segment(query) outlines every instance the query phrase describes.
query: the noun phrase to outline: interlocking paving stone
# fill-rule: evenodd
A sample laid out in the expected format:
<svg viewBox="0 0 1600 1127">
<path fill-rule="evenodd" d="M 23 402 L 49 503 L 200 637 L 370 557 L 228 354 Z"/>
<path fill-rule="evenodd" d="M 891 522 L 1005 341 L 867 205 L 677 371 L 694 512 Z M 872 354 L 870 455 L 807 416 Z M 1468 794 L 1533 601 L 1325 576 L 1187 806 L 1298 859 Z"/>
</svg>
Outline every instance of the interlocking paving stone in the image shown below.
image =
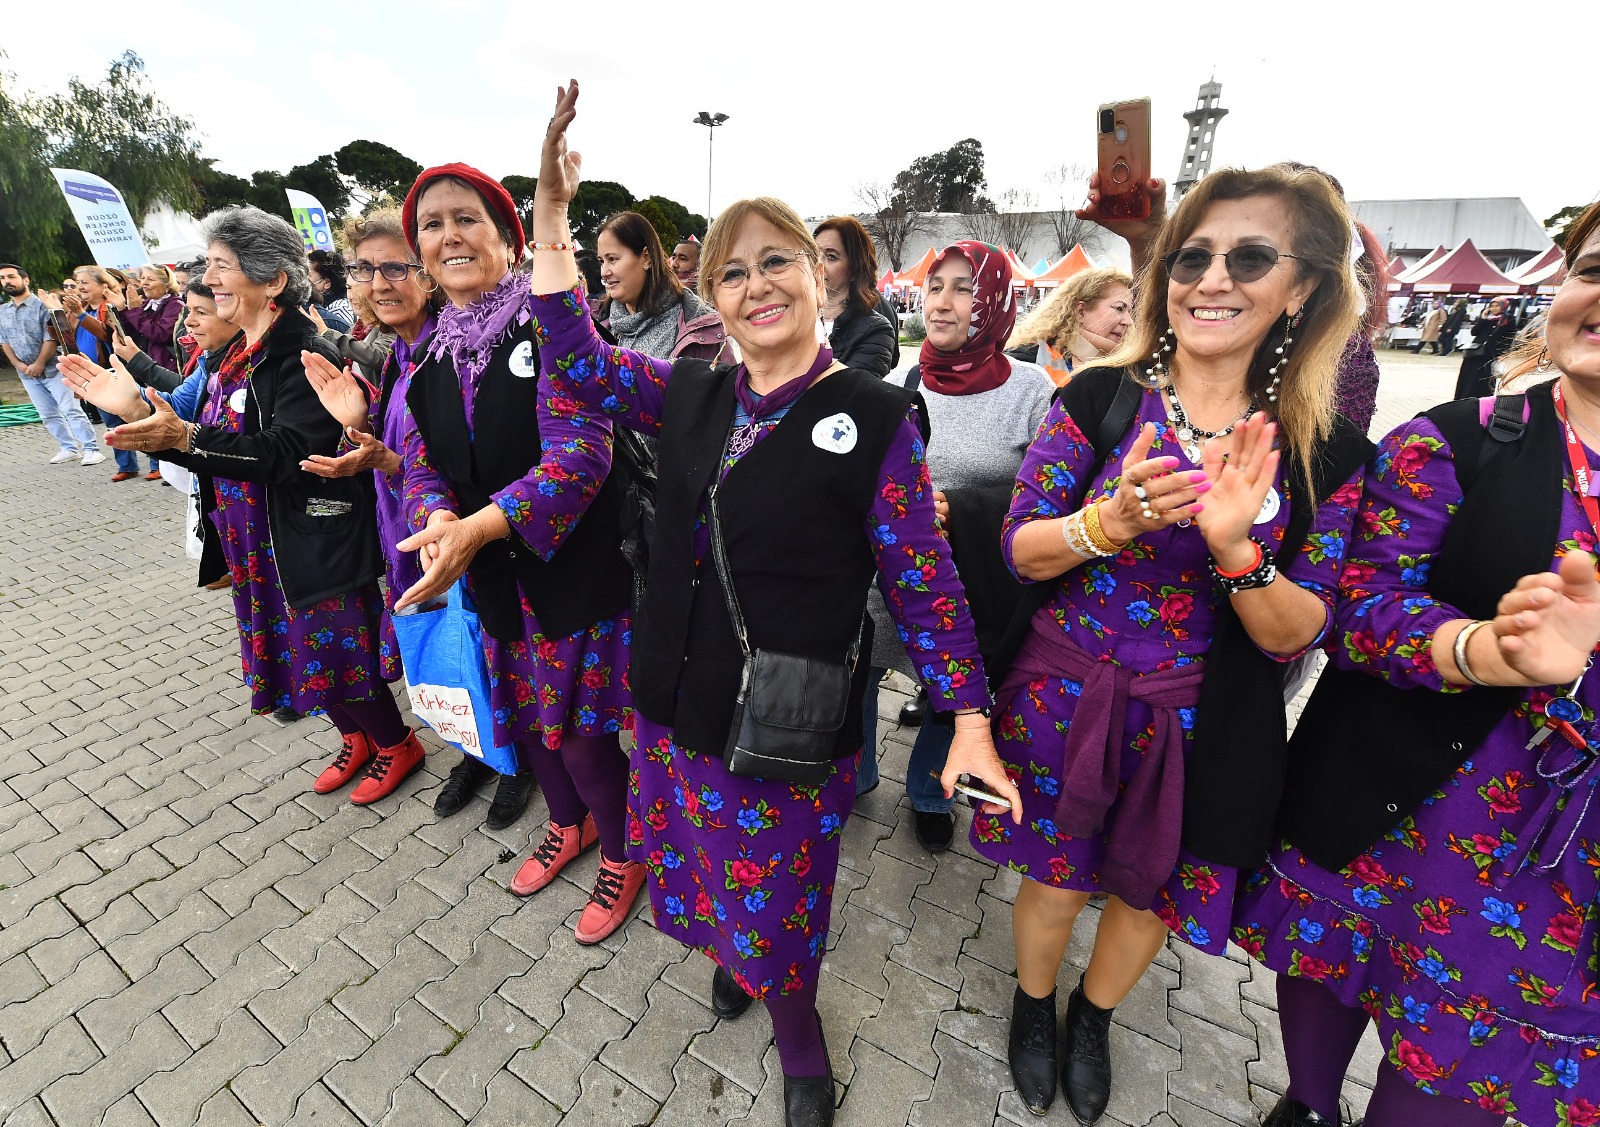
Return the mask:
<svg viewBox="0 0 1600 1127">
<path fill-rule="evenodd" d="M 295 1116 L 288 1122 L 288 1127 L 361 1127 L 361 1121 L 320 1082 L 307 1091 L 297 1102 Z"/>
<path fill-rule="evenodd" d="M 364 827 L 376 824 L 379 819 L 378 814 L 369 807 L 348 806 L 341 809 L 337 818 L 324 818 L 317 815 L 297 800 L 295 804 L 306 810 L 315 819 L 306 829 L 292 833 L 285 840 L 314 861 L 321 861 L 328 857 L 336 845 L 349 839 L 350 834 Z"/>
<path fill-rule="evenodd" d="M 547 1031 L 498 996 L 490 996 L 482 1004 L 475 1023 L 466 1032 L 466 1036 L 446 1054 L 430 1058 L 416 1071 L 416 1077 L 460 1116 L 471 1120 L 487 1104 L 489 1084 L 513 1056 L 541 1040 Z"/>
<path fill-rule="evenodd" d="M 140 1023 L 133 1036 L 83 1073 L 65 1077 L 46 1088 L 42 1098 L 55 1116 L 66 1122 L 92 1123 L 108 1108 L 121 1101 L 140 1084 L 161 1070 L 174 1068 L 189 1057 L 190 1049 L 160 1014 L 153 1014 Z M 149 1112 L 146 1108 L 129 1106 L 118 1113 L 136 1120 L 139 1114 Z"/>
<path fill-rule="evenodd" d="M 130 1092 L 112 1104 L 100 1122 L 100 1127 L 159 1127 L 154 1119 L 139 1101 L 137 1096 Z"/>
<path fill-rule="evenodd" d="M 909 935 L 908 929 L 855 905 L 842 905 L 835 902 L 835 918 L 843 926 L 840 938 L 825 956 L 824 965 L 831 972 L 881 1000 L 889 989 L 886 974 L 890 951 L 896 946 L 905 942 Z"/>
<path fill-rule="evenodd" d="M 957 992 L 893 962 L 885 966 L 890 988 L 878 1013 L 862 1021 L 858 1033 L 859 1037 L 931 1076 L 938 1070 L 939 1060 L 932 1047 L 932 1034 L 941 1013 L 956 1007 Z"/>
<path fill-rule="evenodd" d="M 4 1024 L 0 1028 L 7 1052 L 15 1058 L 25 1054 L 40 1044 L 47 1033 L 91 1001 L 113 995 L 127 985 L 128 980 L 108 955 L 98 950 L 84 960 L 79 972 L 39 992 L 25 1002 L 14 1002 L 6 1007 Z"/>
<path fill-rule="evenodd" d="M 125 935 L 107 944 L 105 949 L 117 960 L 130 979 L 138 979 L 155 967 L 162 955 L 196 935 L 219 927 L 227 921 L 227 916 L 217 905 L 202 893 L 197 891 L 189 894 L 172 912 L 143 930 Z"/>
<path fill-rule="evenodd" d="M 220 1036 L 189 1056 L 173 1070 L 159 1073 L 134 1089 L 162 1127 L 179 1127 L 195 1123 L 202 1105 L 246 1067 L 264 1062 L 279 1051 L 280 1045 L 248 1012 L 237 1010 L 224 1021 Z"/>
<path fill-rule="evenodd" d="M 32 1099 L 46 1087 L 64 1077 L 80 1073 L 101 1059 L 100 1054 L 80 1025 L 75 1020 L 67 1020 L 56 1025 L 47 1032 L 41 1044 L 30 1052 L 14 1058 L 0 1073 L 0 1116 L 7 1115 Z"/>
<path fill-rule="evenodd" d="M 498 991 L 501 995 L 541 1024 L 551 1027 L 561 1014 L 563 1000 L 587 974 L 605 964 L 611 956 L 603 947 L 577 945 L 570 933 L 563 929 L 554 936 L 547 952 L 538 958 L 534 970 L 508 980 Z"/>
<path fill-rule="evenodd" d="M 510 1073 L 501 1071 L 488 1084 L 486 1105 L 471 1120 L 472 1127 L 553 1127 L 560 1119 L 560 1112 Z"/>
<path fill-rule="evenodd" d="M 335 1065 L 327 1074 L 326 1082 L 330 1090 L 354 1111 L 365 1124 L 377 1123 L 389 1112 L 394 1093 L 403 1079 L 409 1076 L 428 1058 L 449 1048 L 456 1040 L 451 1030 L 425 1010 L 418 1002 L 411 1000 L 400 1006 L 391 1029 L 356 1060 Z"/>
<path fill-rule="evenodd" d="M 125 894 L 111 903 L 101 915 L 85 924 L 86 928 L 102 946 L 109 947 L 117 939 L 143 930 L 155 922 L 155 918 L 129 894 Z"/>
<path fill-rule="evenodd" d="M 599 1060 L 614 1072 L 659 1102 L 665 1101 L 673 1089 L 673 1064 L 681 1057 L 694 1035 L 711 1029 L 716 1020 L 708 1007 L 659 982 L 647 992 L 648 1005 L 644 1015 L 623 1038 L 610 1042 L 601 1052 Z"/>
<path fill-rule="evenodd" d="M 133 891 L 134 897 L 158 919 L 164 918 L 192 894 L 241 871 L 244 867 L 218 844 L 208 844 L 193 857 L 184 860 L 187 850 L 181 850 L 173 872 L 165 877 L 142 885 Z M 153 848 L 159 853 L 163 843 L 158 843 Z M 170 862 L 173 857 L 163 854 Z"/>
<path fill-rule="evenodd" d="M 449 907 L 445 902 L 418 886 L 408 885 L 400 888 L 394 901 L 369 919 L 348 928 L 339 934 L 342 940 L 376 967 L 389 962 L 402 940 L 415 937 L 423 922 L 442 916 Z"/>
<path fill-rule="evenodd" d="M 198 991 L 212 980 L 187 951 L 177 948 L 164 955 L 155 969 L 115 994 L 93 1001 L 79 1011 L 77 1017 L 103 1053 L 109 1053 L 131 1040 L 138 1026 L 156 1012 L 180 997 Z"/>
<path fill-rule="evenodd" d="M 311 862 L 287 844 L 279 843 L 267 848 L 264 858 L 249 865 L 236 875 L 215 881 L 207 886 L 206 892 L 231 916 L 243 912 L 259 893 L 278 880 L 301 872 L 310 867 Z"/>
<path fill-rule="evenodd" d="M 45 1109 L 42 1103 L 36 1099 L 29 1102 L 3 1120 L 3 1127 L 55 1127 L 55 1120 Z"/>
<path fill-rule="evenodd" d="M 341 840 L 333 845 L 332 850 L 300 873 L 278 883 L 277 890 L 299 909 L 308 910 L 321 903 L 330 891 L 355 875 L 377 865 L 379 859 L 349 840 Z M 294 845 L 292 838 L 288 844 Z"/>
<path fill-rule="evenodd" d="M 309 1018 L 348 986 L 364 981 L 373 973 L 371 966 L 340 942 L 334 939 L 319 949 L 312 964 L 295 972 L 281 985 L 263 990 L 247 1001 L 248 1008 L 281 1043 L 289 1044 L 306 1030 Z"/>
<path fill-rule="evenodd" d="M 351 876 L 344 881 L 345 886 L 362 896 L 378 908 L 385 907 L 394 900 L 398 890 L 414 880 L 418 873 L 437 865 L 445 859 L 445 854 L 414 837 L 407 837 L 401 841 L 397 849 L 371 868 Z"/>
<path fill-rule="evenodd" d="M 245 1003 L 264 991 L 290 979 L 290 971 L 260 945 L 254 945 L 245 949 L 234 965 L 199 991 L 178 998 L 163 1008 L 163 1012 L 186 1041 L 197 1048 L 214 1040 L 230 1017 L 243 1009 Z"/>
<path fill-rule="evenodd" d="M 63 856 L 48 869 L 19 884 L 0 892 L 0 928 L 8 928 L 28 915 L 36 905 L 74 886 L 88 883 L 101 876 L 101 870 L 84 853 L 74 852 Z"/>
<path fill-rule="evenodd" d="M 581 988 L 604 1001 L 613 1009 L 636 1021 L 644 1016 L 648 1004 L 647 992 L 669 966 L 684 961 L 690 954 L 690 950 L 653 927 L 621 928 L 612 938 L 622 940 L 623 945 L 606 965 L 584 977 Z"/>
<path fill-rule="evenodd" d="M 14 955 L 25 952 L 33 946 L 48 939 L 63 935 L 74 929 L 79 924 L 57 899 L 49 899 L 38 904 L 21 920 L 0 929 L 0 963 L 4 963 Z"/>
<path fill-rule="evenodd" d="M 478 936 L 474 950 L 444 978 L 427 984 L 417 994 L 418 1001 L 456 1030 L 468 1030 L 477 1021 L 479 1009 L 509 977 L 526 972 L 534 961 L 495 934 L 486 933 Z"/>
<path fill-rule="evenodd" d="M 372 1044 L 371 1040 L 331 1004 L 324 1004 L 311 1014 L 307 1029 L 264 1063 L 246 1068 L 233 1081 L 232 1090 L 256 1117 L 268 1124 L 283 1123 L 291 1119 L 301 1096 L 318 1083 L 335 1064 L 359 1058 Z"/>
<path fill-rule="evenodd" d="M 249 1114 L 231 1091 L 224 1089 L 207 1100 L 201 1109 L 196 1127 L 258 1127 L 258 1120 Z"/>
<path fill-rule="evenodd" d="M 1000 1092 L 1013 1085 L 1008 1065 L 942 1033 L 935 1033 L 931 1047 L 940 1061 L 929 1098 L 911 1106 L 908 1121 L 911 1127 L 945 1127 L 952 1124 L 973 1124 L 994 1122 Z"/>
<path fill-rule="evenodd" d="M 596 1061 L 587 1067 L 580 1078 L 582 1094 L 562 1120 L 564 1127 L 626 1127 L 651 1123 L 660 1108 L 658 1103 Z"/>
<path fill-rule="evenodd" d="M 19 953 L 0 965 L 0 1005 L 9 1009 L 13 1004 L 25 1002 L 45 990 L 49 984 L 26 953 Z M 5 1040 L 4 1035 L 0 1033 L 0 1044 Z"/>
<path fill-rule="evenodd" d="M 742 1087 L 727 1080 L 723 1075 L 691 1056 L 683 1056 L 675 1062 L 673 1070 L 674 1085 L 671 1093 L 651 1127 L 699 1127 L 704 1124 L 724 1123 L 747 1116 L 755 1098 Z"/>
<path fill-rule="evenodd" d="M 281 807 L 267 819 L 221 839 L 221 844 L 237 859 L 248 866 L 258 862 L 272 846 L 285 840 L 288 836 L 311 826 L 315 821 L 315 815 L 297 804 L 290 803 Z"/>
<path fill-rule="evenodd" d="M 303 914 L 295 923 L 270 933 L 262 939 L 263 944 L 296 972 L 313 963 L 319 949 L 347 928 L 371 918 L 378 911 L 365 900 L 342 886 L 335 886 L 322 903 Z"/>
<path fill-rule="evenodd" d="M 428 983 L 445 977 L 455 968 L 451 962 L 432 948 L 413 936 L 407 936 L 401 943 L 396 956 L 368 978 L 339 992 L 333 999 L 335 1005 L 373 1038 L 382 1037 L 394 1022 L 402 1005 L 414 1001 L 419 991 Z"/>
<path fill-rule="evenodd" d="M 153 849 L 144 848 L 114 865 L 98 880 L 66 890 L 61 896 L 61 902 L 68 907 L 78 919 L 86 922 L 96 919 L 118 898 L 149 882 L 161 879 L 174 871 L 172 865 Z"/>
<path fill-rule="evenodd" d="M 381 1120 L 382 1127 L 459 1127 L 464 1121 L 436 1096 L 414 1078 L 406 1077 L 395 1091 L 391 1109 Z"/>
<path fill-rule="evenodd" d="M 276 929 L 287 926 L 301 918 L 300 912 L 270 888 L 259 893 L 247 910 L 233 915 L 227 923 L 216 929 L 191 938 L 185 945 L 211 976 L 219 975 L 234 964 L 243 950 Z M 208 889 L 208 894 L 214 894 L 215 889 Z"/>
<path fill-rule="evenodd" d="M 73 973 L 91 953 L 100 950 L 94 938 L 85 930 L 79 927 L 62 936 L 40 942 L 29 950 L 28 957 L 47 982 L 54 985 Z"/>
<path fill-rule="evenodd" d="M 508 1067 L 551 1104 L 564 1111 L 573 1106 L 581 1094 L 579 1077 L 610 1041 L 625 1036 L 630 1027 L 629 1021 L 584 991 L 575 990 L 566 996 L 564 1010 L 545 1036 L 512 1058 Z"/>
</svg>

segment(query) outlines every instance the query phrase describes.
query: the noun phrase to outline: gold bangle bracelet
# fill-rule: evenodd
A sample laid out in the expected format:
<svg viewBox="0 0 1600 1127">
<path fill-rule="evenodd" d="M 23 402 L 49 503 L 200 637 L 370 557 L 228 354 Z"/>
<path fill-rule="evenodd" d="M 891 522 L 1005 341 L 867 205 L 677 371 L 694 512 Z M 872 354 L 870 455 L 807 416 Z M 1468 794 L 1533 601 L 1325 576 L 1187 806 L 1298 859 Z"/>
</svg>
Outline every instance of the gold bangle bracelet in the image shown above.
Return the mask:
<svg viewBox="0 0 1600 1127">
<path fill-rule="evenodd" d="M 1099 509 L 1103 501 L 1095 503 L 1085 508 L 1085 529 L 1090 539 L 1103 556 L 1117 553 L 1127 546 L 1127 541 L 1119 543 L 1110 539 L 1103 529 L 1099 515 Z"/>
</svg>

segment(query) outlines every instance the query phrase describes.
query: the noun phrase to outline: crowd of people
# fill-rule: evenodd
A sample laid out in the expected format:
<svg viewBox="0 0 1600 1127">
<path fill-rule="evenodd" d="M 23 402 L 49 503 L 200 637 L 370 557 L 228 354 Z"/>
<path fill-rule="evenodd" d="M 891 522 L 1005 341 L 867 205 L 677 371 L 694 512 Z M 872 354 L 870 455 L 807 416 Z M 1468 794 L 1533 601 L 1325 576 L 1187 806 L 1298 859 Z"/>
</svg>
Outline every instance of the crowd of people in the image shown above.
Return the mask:
<svg viewBox="0 0 1600 1127">
<path fill-rule="evenodd" d="M 481 619 L 495 745 L 515 750 L 502 772 L 465 753 L 435 798 L 449 816 L 495 779 L 490 824 L 510 826 L 538 786 L 551 815 L 510 886 L 532 897 L 584 850 L 599 849 L 598 875 L 573 939 L 595 944 L 625 924 L 642 892 L 659 931 L 712 956 L 709 1004 L 723 1020 L 765 1004 L 782 1066 L 786 1123 L 831 1124 L 837 1098 L 816 1000 L 845 825 L 857 797 L 878 785 L 878 681 L 892 667 L 921 684 L 928 708 L 904 775 L 917 840 L 932 853 L 951 846 L 958 786 L 973 794 L 972 847 L 1023 877 L 1011 919 L 1018 966 L 1007 1053 L 1017 1095 L 1037 1115 L 1061 1097 L 1081 1124 L 1099 1121 L 1113 1093 L 1111 1017 L 1169 938 L 1218 956 L 1230 940 L 1275 972 L 1289 1083 L 1269 1127 L 1340 1124 L 1340 1087 L 1359 1039 L 1374 1021 L 1384 1050 L 1365 1127 L 1600 1124 L 1600 687 L 1583 677 L 1600 642 L 1599 512 L 1589 466 L 1600 449 L 1600 204 L 1568 229 L 1566 282 L 1484 384 L 1369 442 L 1386 281 L 1372 235 L 1353 222 L 1335 178 L 1298 162 L 1211 173 L 1168 216 L 1159 180 L 1146 221 L 1102 218 L 1096 184 L 1084 213 L 1129 239 L 1135 269 L 1085 271 L 1020 323 L 1006 255 L 977 240 L 943 247 L 928 270 L 918 362 L 895 379 L 900 338 L 867 232 L 849 216 L 811 227 L 778 198 L 740 199 L 670 253 L 646 218 L 623 211 L 599 230 L 599 289 L 584 285 L 566 215 L 579 185 L 576 83 L 558 91 L 527 231 L 503 186 L 465 163 L 424 169 L 400 208 L 349 222 L 344 257 L 308 258 L 293 226 L 252 208 L 226 208 L 204 221 L 207 256 L 182 276 L 151 266 L 123 288 L 91 266 L 58 301 L 40 302 L 23 268 L 0 265 L 0 337 L 67 461 L 100 457 L 74 396 L 100 410 L 124 481 L 138 452 L 193 471 L 202 512 L 200 582 L 231 589 L 252 710 L 327 714 L 344 740 L 313 786 L 368 804 L 393 793 L 425 757 L 390 688 L 406 672 L 393 623 L 465 596 Z M 1077 919 L 1093 896 L 1106 898 L 1087 967 L 1060 1005 L 1056 988 Z M 1285 705 L 1317 650 L 1330 659 L 1291 738 Z"/>
</svg>

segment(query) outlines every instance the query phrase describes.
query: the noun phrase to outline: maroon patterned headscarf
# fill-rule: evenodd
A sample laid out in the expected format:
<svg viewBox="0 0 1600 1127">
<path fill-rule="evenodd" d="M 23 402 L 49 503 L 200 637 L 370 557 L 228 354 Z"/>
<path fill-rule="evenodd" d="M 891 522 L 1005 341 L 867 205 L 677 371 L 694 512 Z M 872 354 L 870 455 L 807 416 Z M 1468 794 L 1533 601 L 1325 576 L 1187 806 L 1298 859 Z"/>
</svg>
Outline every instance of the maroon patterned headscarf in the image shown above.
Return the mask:
<svg viewBox="0 0 1600 1127">
<path fill-rule="evenodd" d="M 1013 269 L 1005 254 L 993 245 L 966 239 L 942 250 L 928 269 L 930 277 L 951 254 L 959 254 L 969 261 L 974 272 L 972 319 L 968 339 L 959 350 L 948 352 L 939 350 L 925 339 L 921 347 L 919 363 L 923 385 L 946 395 L 968 395 L 990 390 L 1003 384 L 1011 372 L 1010 362 L 1003 350 L 1015 324 L 1016 308 L 1011 282 Z"/>
</svg>

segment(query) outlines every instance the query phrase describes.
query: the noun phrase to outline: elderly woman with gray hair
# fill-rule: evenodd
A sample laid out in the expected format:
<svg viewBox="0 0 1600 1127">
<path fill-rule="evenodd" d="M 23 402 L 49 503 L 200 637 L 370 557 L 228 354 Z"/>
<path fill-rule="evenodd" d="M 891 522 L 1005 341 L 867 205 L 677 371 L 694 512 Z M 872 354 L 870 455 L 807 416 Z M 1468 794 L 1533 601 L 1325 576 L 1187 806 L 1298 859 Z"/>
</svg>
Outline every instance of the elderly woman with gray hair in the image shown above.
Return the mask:
<svg viewBox="0 0 1600 1127">
<path fill-rule="evenodd" d="M 145 414 L 106 435 L 115 448 L 147 451 L 190 468 L 200 476 L 203 518 L 214 522 L 231 572 L 244 675 L 257 714 L 286 706 L 302 713 L 326 711 L 344 736 L 342 749 L 313 785 L 318 794 L 338 789 L 366 770 L 350 801 L 364 805 L 385 796 L 422 763 L 423 749 L 402 718 L 385 681 L 397 678 L 399 669 L 385 669 L 379 653 L 379 623 L 383 604 L 377 581 L 384 568 L 377 538 L 374 488 L 370 475 L 325 480 L 300 468 L 308 456 L 336 454 L 343 428 L 321 404 L 304 371 L 303 350 L 339 361 L 301 310 L 311 293 L 307 259 L 298 233 L 287 223 L 254 207 L 231 207 L 211 214 L 203 226 L 209 256 L 203 282 L 212 289 L 218 315 L 241 330 L 210 376 L 193 423 L 182 420 L 163 397 L 147 390 L 134 407 Z"/>
</svg>

